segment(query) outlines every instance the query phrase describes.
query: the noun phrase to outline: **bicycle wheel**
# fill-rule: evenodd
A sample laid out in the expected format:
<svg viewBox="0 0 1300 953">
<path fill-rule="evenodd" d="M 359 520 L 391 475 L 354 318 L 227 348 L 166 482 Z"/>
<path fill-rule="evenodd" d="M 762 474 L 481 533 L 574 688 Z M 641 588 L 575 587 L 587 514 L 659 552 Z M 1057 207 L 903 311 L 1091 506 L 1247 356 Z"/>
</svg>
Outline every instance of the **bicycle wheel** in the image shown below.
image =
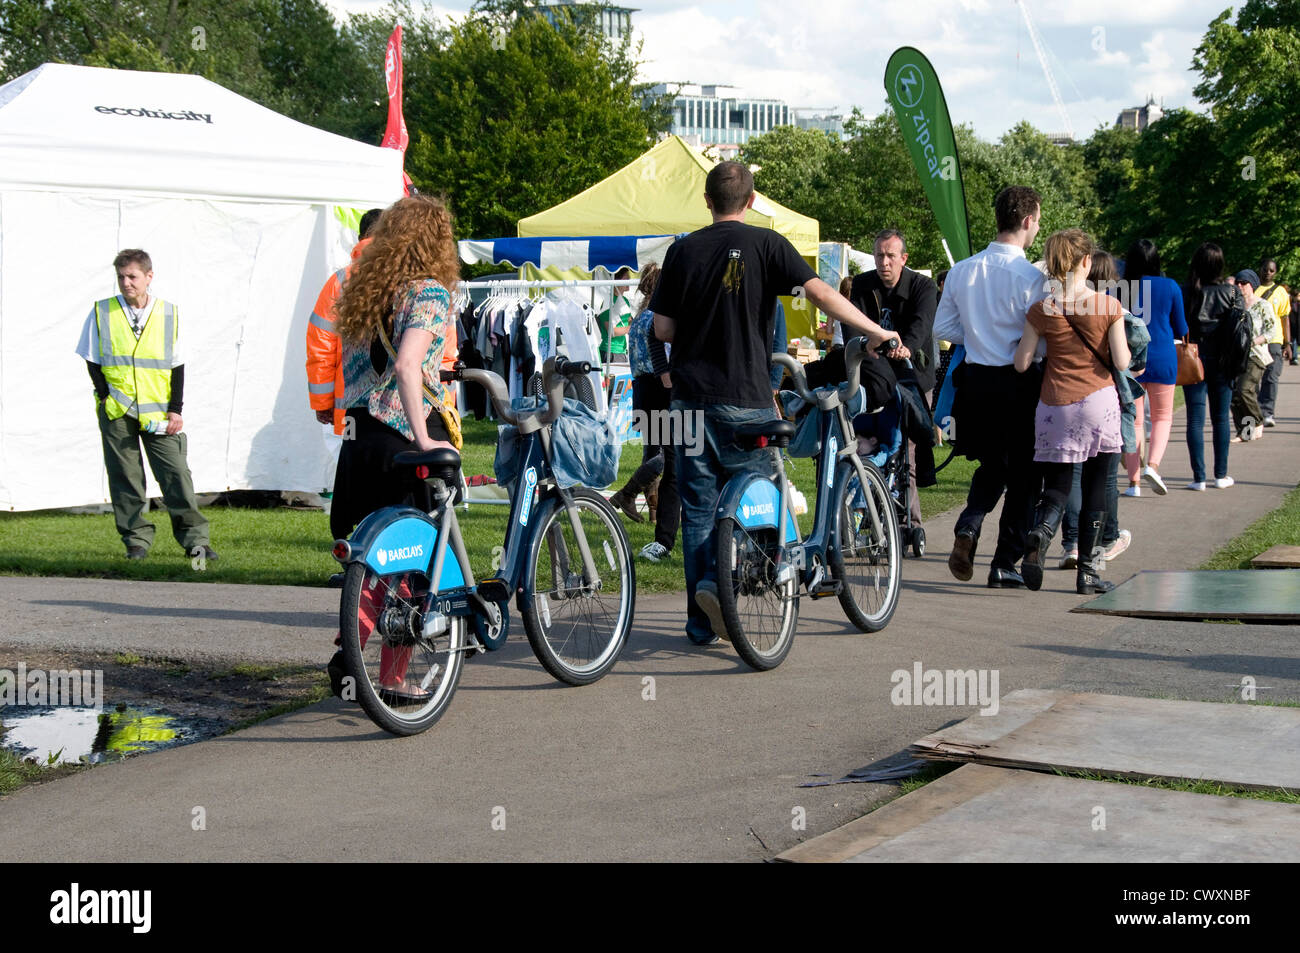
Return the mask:
<svg viewBox="0 0 1300 953">
<path fill-rule="evenodd" d="M 827 560 L 833 573 L 842 583 L 839 600 L 849 620 L 863 632 L 878 632 L 888 624 L 897 606 L 901 580 L 902 544 L 894 505 L 882 476 L 873 463 L 863 461 L 870 493 L 865 493 L 856 470 L 847 462 L 839 467 L 836 477 L 834 545 L 828 548 Z M 867 506 L 873 506 L 884 535 L 884 539 L 875 539 Z"/>
<path fill-rule="evenodd" d="M 798 573 L 793 574 L 783 588 L 776 581 L 776 529 L 748 530 L 733 518 L 727 517 L 717 522 L 717 562 L 719 602 L 730 640 L 743 660 L 756 670 L 769 670 L 781 664 L 791 648 L 798 617 Z"/>
<path fill-rule="evenodd" d="M 548 673 L 560 681 L 572 685 L 587 685 L 602 678 L 616 663 L 627 640 L 635 608 L 635 573 L 628 540 L 619 515 L 600 494 L 586 488 L 569 490 L 598 575 L 595 586 L 584 585 L 582 557 L 570 516 L 562 501 L 554 497 L 537 516 L 537 528 L 530 541 L 529 566 L 524 583 L 526 608 L 521 613 L 525 629 L 536 656 Z"/>
<path fill-rule="evenodd" d="M 362 563 L 352 563 L 346 571 L 340 608 L 342 647 L 347 670 L 354 680 L 355 699 L 378 726 L 396 735 L 414 735 L 427 729 L 440 718 L 449 705 L 461 672 L 467 625 L 465 616 L 450 617 L 447 631 L 432 638 L 423 636 L 421 604 L 429 586 L 423 573 L 378 574 Z"/>
</svg>

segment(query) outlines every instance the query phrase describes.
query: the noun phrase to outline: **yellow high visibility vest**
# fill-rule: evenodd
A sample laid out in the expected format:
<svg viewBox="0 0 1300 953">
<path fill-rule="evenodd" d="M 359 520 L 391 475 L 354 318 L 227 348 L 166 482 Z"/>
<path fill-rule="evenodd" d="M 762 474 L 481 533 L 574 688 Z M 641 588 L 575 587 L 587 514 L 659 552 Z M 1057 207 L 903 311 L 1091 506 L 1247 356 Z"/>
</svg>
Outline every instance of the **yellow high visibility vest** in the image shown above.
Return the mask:
<svg viewBox="0 0 1300 953">
<path fill-rule="evenodd" d="M 173 350 L 177 335 L 178 320 L 175 305 L 156 298 L 138 340 L 119 298 L 115 297 L 96 302 L 95 311 L 100 343 L 100 364 L 109 387 L 109 394 L 104 403 L 108 419 L 117 419 L 129 413 L 138 418 L 142 430 L 150 421 L 166 421 L 170 392 Z"/>
</svg>

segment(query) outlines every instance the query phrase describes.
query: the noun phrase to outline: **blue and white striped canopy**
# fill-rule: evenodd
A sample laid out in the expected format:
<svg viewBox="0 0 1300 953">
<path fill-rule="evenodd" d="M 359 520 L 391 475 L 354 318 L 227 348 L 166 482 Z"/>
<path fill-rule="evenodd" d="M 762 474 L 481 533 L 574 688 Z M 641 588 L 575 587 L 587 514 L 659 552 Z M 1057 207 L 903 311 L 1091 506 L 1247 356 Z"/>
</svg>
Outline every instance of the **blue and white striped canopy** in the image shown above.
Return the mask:
<svg viewBox="0 0 1300 953">
<path fill-rule="evenodd" d="M 485 263 L 506 264 L 519 268 L 527 263 L 541 268 L 552 266 L 563 269 L 579 268 L 590 272 L 601 266 L 611 272 L 625 266 L 637 271 L 650 262 L 662 263 L 667 248 L 676 239 L 675 235 L 638 236 L 550 237 L 502 238 L 490 240 L 463 240 L 458 243 L 461 260 L 468 264 Z"/>
</svg>

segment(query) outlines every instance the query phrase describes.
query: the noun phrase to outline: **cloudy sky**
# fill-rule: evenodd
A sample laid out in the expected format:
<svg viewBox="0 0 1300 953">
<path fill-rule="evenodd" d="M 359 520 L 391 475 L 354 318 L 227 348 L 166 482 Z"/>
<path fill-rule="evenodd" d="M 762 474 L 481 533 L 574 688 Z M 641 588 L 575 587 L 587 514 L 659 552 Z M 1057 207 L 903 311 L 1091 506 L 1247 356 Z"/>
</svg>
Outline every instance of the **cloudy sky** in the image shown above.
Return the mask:
<svg viewBox="0 0 1300 953">
<path fill-rule="evenodd" d="M 792 106 L 847 111 L 855 105 L 871 116 L 885 108 L 882 76 L 889 54 L 900 45 L 920 48 L 936 66 L 955 123 L 969 123 L 982 138 L 995 139 L 1022 118 L 1047 132 L 1064 131 L 1065 121 L 1054 102 L 1019 3 L 1009 0 L 810 0 L 793 6 L 788 0 L 641 0 L 632 3 L 634 32 L 644 41 L 642 75 L 646 80 L 732 85 L 736 95 L 783 99 Z M 1087 4 L 1057 0 L 1026 0 L 1076 138 L 1084 138 L 1100 124 L 1113 124 L 1120 108 L 1142 104 L 1150 94 L 1167 106 L 1199 107 L 1192 92 L 1198 78 L 1190 69 L 1193 52 L 1212 19 L 1231 5 L 1223 0 L 1095 0 Z M 469 0 L 429 4 L 437 16 L 462 17 L 470 7 Z M 335 0 L 334 10 L 375 10 L 384 4 L 365 0 Z"/>
</svg>

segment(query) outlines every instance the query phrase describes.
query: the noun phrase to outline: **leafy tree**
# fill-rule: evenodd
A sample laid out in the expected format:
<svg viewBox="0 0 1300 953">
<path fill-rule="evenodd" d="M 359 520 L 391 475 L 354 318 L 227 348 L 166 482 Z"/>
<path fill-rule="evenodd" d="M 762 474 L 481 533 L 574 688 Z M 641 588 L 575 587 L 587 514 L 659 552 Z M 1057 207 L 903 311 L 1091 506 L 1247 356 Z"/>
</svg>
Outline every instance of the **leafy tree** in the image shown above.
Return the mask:
<svg viewBox="0 0 1300 953">
<path fill-rule="evenodd" d="M 1132 193 L 1135 180 L 1134 154 L 1141 134 L 1137 130 L 1115 126 L 1098 128 L 1082 146 L 1083 160 L 1091 181 L 1097 204 L 1095 217 L 1096 237 L 1103 246 L 1122 256 L 1134 237 L 1130 233 L 1129 223 L 1140 222 L 1138 207 Z"/>
<path fill-rule="evenodd" d="M 1252 265 L 1264 254 L 1279 258 L 1292 277 L 1300 264 L 1300 224 L 1294 212 L 1300 205 L 1300 172 L 1297 168 L 1295 147 L 1288 141 L 1300 118 L 1300 105 L 1294 91 L 1300 87 L 1300 8 L 1293 2 L 1250 0 L 1239 8 L 1235 24 L 1227 10 L 1212 22 L 1195 54 L 1192 66 L 1203 76 L 1195 94 L 1212 107 L 1214 149 L 1208 174 L 1193 182 L 1198 204 L 1216 203 L 1221 210 L 1219 240 L 1232 267 Z"/>
<path fill-rule="evenodd" d="M 755 188 L 771 198 L 803 214 L 813 214 L 807 210 L 819 207 L 821 197 L 829 185 L 828 166 L 841 148 L 839 141 L 829 133 L 786 125 L 777 127 L 752 139 L 741 148 L 740 161 L 756 169 Z"/>
<path fill-rule="evenodd" d="M 884 228 L 897 228 L 907 236 L 910 266 L 939 270 L 948 266 L 938 226 L 892 110 L 868 120 L 857 111 L 845 124 L 850 137 L 842 146 L 818 133 L 783 127 L 750 141 L 742 152 L 743 161 L 759 164 L 755 187 L 796 209 L 819 219 L 824 240 L 846 241 L 861 249 L 871 249 L 875 233 Z M 1031 185 L 1044 196 L 1041 238 L 1028 254 L 1041 255 L 1041 241 L 1054 230 L 1070 227 L 1093 227 L 1098 208 L 1095 185 L 1082 147 L 1060 147 L 1027 124 L 1020 124 L 994 143 L 979 140 L 967 126 L 955 130 L 962 168 L 972 249 L 979 250 L 996 234 L 992 199 L 1002 187 L 1013 184 Z"/>
<path fill-rule="evenodd" d="M 1052 232 L 1067 228 L 1095 229 L 1096 194 L 1085 164 L 1083 150 L 1077 146 L 1059 146 L 1027 123 L 1022 122 L 1007 132 L 995 145 L 979 141 L 965 128 L 958 129 L 958 145 L 962 163 L 973 252 L 981 249 L 997 235 L 993 203 L 998 192 L 1008 185 L 1024 185 L 1036 189 L 1042 197 L 1039 237 L 1026 253 L 1031 260 L 1042 257 L 1043 243 Z"/>
<path fill-rule="evenodd" d="M 323 129 L 371 143 L 380 141 L 386 121 L 386 106 L 381 53 L 378 65 L 367 61 L 362 49 L 338 28 L 329 10 L 316 0 L 259 0 L 259 58 L 271 93 L 263 103 L 291 117 Z"/>
<path fill-rule="evenodd" d="M 407 161 L 408 172 L 420 189 L 447 194 L 457 214 L 459 235 L 481 237 L 513 234 L 518 219 L 550 207 L 582 191 L 645 152 L 664 123 L 662 112 L 642 101 L 635 77 L 635 63 L 625 46 L 616 49 L 600 34 L 561 20 L 553 26 L 540 16 L 525 14 L 506 26 L 481 17 L 448 27 L 442 44 L 406 58 L 408 124 L 414 137 Z"/>
<path fill-rule="evenodd" d="M 1160 247 L 1168 275 L 1182 280 L 1194 249 L 1205 240 L 1221 244 L 1230 270 L 1254 265 L 1265 254 L 1278 258 L 1291 280 L 1300 270 L 1300 225 L 1293 211 L 1300 206 L 1300 177 L 1289 135 L 1300 115 L 1293 91 L 1300 83 L 1300 9 L 1296 4 L 1248 0 L 1239 10 L 1234 24 L 1230 11 L 1219 16 L 1209 26 L 1192 62 L 1202 79 L 1195 93 L 1211 107 L 1209 115 L 1174 109 L 1140 134 L 1113 130 L 1098 131 L 1084 148 L 1099 193 L 1101 231 L 1112 248 L 1122 251 L 1136 238 L 1151 238 Z"/>
<path fill-rule="evenodd" d="M 1187 110 L 1172 110 L 1140 134 L 1132 148 L 1130 186 L 1119 194 L 1103 216 L 1110 247 L 1122 255 L 1137 238 L 1149 238 L 1159 246 L 1167 274 L 1181 281 L 1195 247 L 1207 239 L 1223 243 L 1227 206 L 1217 197 L 1232 187 L 1224 178 L 1234 172 L 1223 163 L 1212 120 Z"/>
<path fill-rule="evenodd" d="M 368 75 L 364 55 L 341 34 L 327 8 L 317 0 L 50 0 L 0 0 L 0 79 L 8 80 L 50 61 L 103 67 L 198 74 L 293 118 L 333 131 L 377 141 L 374 97 L 361 92 L 377 84 L 382 92 L 382 71 Z M 383 111 L 377 120 L 382 130 Z"/>
</svg>

